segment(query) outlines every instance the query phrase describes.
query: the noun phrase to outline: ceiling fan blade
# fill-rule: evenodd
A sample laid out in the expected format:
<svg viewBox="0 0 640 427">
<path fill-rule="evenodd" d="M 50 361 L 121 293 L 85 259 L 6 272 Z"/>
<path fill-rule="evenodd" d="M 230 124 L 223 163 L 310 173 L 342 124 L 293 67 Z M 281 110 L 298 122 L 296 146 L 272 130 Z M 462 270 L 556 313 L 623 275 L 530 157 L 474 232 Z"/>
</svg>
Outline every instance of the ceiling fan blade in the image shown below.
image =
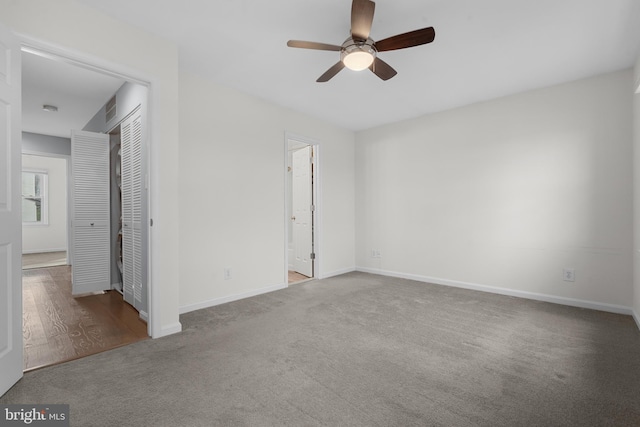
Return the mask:
<svg viewBox="0 0 640 427">
<path fill-rule="evenodd" d="M 370 66 L 369 69 L 380 78 L 385 81 L 393 77 L 397 74 L 397 71 L 388 64 L 379 58 L 377 56 L 374 61 Z"/>
<path fill-rule="evenodd" d="M 377 42 L 374 44 L 378 52 L 401 49 L 426 44 L 432 42 L 435 37 L 435 31 L 433 27 L 429 27 L 390 37 Z"/>
<path fill-rule="evenodd" d="M 330 68 L 322 75 L 315 81 L 320 82 L 326 82 L 332 78 L 340 71 L 344 68 L 344 64 L 341 60 L 334 65 Z"/>
<path fill-rule="evenodd" d="M 334 51 L 339 51 L 343 48 L 340 46 L 315 42 L 295 40 L 290 40 L 287 42 L 287 46 L 296 48 L 313 49 L 317 50 Z"/>
<path fill-rule="evenodd" d="M 368 39 L 371 29 L 375 8 L 375 2 L 368 0 L 353 0 L 351 16 L 351 34 L 353 39 L 364 41 Z"/>
</svg>

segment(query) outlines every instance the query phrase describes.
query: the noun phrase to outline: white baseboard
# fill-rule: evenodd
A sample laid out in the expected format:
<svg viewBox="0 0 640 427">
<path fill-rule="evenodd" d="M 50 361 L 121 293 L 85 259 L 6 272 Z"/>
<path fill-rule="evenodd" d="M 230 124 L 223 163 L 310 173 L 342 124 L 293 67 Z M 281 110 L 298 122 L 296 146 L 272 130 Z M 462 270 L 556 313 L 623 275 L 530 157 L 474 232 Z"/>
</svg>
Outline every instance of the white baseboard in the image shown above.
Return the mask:
<svg viewBox="0 0 640 427">
<path fill-rule="evenodd" d="M 140 319 L 145 320 L 143 321 L 148 322 L 149 318 L 148 313 L 144 311 L 139 311 L 139 315 Z"/>
<path fill-rule="evenodd" d="M 218 305 L 234 301 L 259 295 L 287 288 L 287 283 L 283 284 L 279 284 L 265 287 L 237 294 L 217 298 L 197 303 L 184 305 L 179 308 L 179 313 L 184 314 L 193 311 Z"/>
<path fill-rule="evenodd" d="M 337 270 L 321 274 L 319 274 L 317 278 L 320 279 L 325 279 L 336 276 L 356 271 L 356 267 L 352 267 L 344 269 L 338 270 Z"/>
<path fill-rule="evenodd" d="M 629 307 L 597 302 L 530 292 L 510 289 L 459 281 L 390 271 L 370 268 L 358 267 L 357 271 L 424 282 L 447 286 L 479 291 L 522 298 L 553 303 L 564 305 L 603 311 L 628 315 L 634 315 L 633 309 Z M 639 318 L 635 316 L 636 321 L 640 327 Z"/>
<path fill-rule="evenodd" d="M 157 339 L 155 338 L 159 338 L 181 332 L 182 330 L 182 326 L 180 322 L 175 322 L 175 323 L 164 326 L 160 328 L 160 332 L 157 334 L 153 334 L 152 332 L 152 338 Z"/>
<path fill-rule="evenodd" d="M 22 254 L 30 254 L 43 253 L 60 252 L 64 252 L 68 250 L 65 248 L 54 248 L 52 249 L 44 249 L 28 250 L 24 250 L 23 248 Z"/>
<path fill-rule="evenodd" d="M 634 310 L 632 315 L 639 329 L 640 329 L 640 315 L 635 311 Z"/>
</svg>

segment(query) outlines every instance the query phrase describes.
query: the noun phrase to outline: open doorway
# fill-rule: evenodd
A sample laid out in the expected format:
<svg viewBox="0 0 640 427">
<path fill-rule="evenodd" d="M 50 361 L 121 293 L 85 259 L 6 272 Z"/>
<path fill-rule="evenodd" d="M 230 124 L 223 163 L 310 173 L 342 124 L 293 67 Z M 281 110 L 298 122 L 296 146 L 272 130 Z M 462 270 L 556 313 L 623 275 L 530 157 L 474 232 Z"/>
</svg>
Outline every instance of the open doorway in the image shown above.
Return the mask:
<svg viewBox="0 0 640 427">
<path fill-rule="evenodd" d="M 316 275 L 316 237 L 317 229 L 316 206 L 317 194 L 315 190 L 317 169 L 316 164 L 317 146 L 299 138 L 287 137 L 287 216 L 288 220 L 287 235 L 287 284 L 299 283 L 313 279 Z"/>
<path fill-rule="evenodd" d="M 36 264 L 31 268 L 23 270 L 23 328 L 24 370 L 26 371 L 78 358 L 148 338 L 146 295 L 147 289 L 138 289 L 145 307 L 135 307 L 124 300 L 121 277 L 108 271 L 117 268 L 117 254 L 114 247 L 105 249 L 112 252 L 112 266 L 107 266 L 107 290 L 75 295 L 71 286 L 75 285 L 74 258 L 86 257 L 86 253 L 75 252 L 73 227 L 81 223 L 73 220 L 75 205 L 72 196 L 75 185 L 83 182 L 80 173 L 73 174 L 71 131 L 82 129 L 105 134 L 130 114 L 131 101 L 138 107 L 146 101 L 146 87 L 126 81 L 122 78 L 79 66 L 68 61 L 28 49 L 22 53 L 23 181 L 23 252 L 38 252 L 43 259 L 46 253 L 64 252 L 63 261 Z M 60 205 L 64 205 L 63 231 L 57 230 L 58 243 L 43 244 L 45 235 L 51 234 L 53 228 L 60 225 Z M 147 260 L 141 257 L 134 263 L 141 268 L 148 268 Z M 114 104 L 118 93 L 125 103 Z M 64 179 L 56 172 L 60 167 L 64 169 Z M 39 247 L 35 249 L 30 240 L 34 238 Z M 146 239 L 146 230 L 136 227 Z M 145 100 L 141 101 L 133 96 L 142 94 Z M 145 176 L 141 175 L 138 182 L 145 181 Z M 30 254 L 24 253 L 23 258 L 28 258 Z M 140 277 L 146 279 L 146 271 Z M 110 167 L 108 159 L 105 168 Z M 139 170 L 146 173 L 146 167 Z"/>
<path fill-rule="evenodd" d="M 22 159 L 22 233 L 23 239 L 22 266 L 23 270 L 67 265 L 68 241 L 67 191 L 68 185 L 68 160 L 66 156 L 44 155 L 27 150 L 23 150 Z M 31 135 L 24 135 L 27 140 Z"/>
</svg>

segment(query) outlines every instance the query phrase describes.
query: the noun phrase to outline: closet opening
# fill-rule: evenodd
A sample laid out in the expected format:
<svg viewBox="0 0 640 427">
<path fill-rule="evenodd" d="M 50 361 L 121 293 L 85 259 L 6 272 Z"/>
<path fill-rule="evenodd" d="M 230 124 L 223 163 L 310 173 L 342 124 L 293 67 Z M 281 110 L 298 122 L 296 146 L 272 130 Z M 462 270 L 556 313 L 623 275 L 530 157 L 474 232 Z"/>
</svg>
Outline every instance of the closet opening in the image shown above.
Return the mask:
<svg viewBox="0 0 640 427">
<path fill-rule="evenodd" d="M 146 243 L 148 239 L 147 231 L 143 225 L 148 223 L 147 203 L 147 171 L 145 167 L 146 150 L 143 143 L 145 135 L 144 122 L 144 104 L 139 104 L 108 132 L 109 140 L 110 219 L 111 272 L 111 287 L 122 294 L 125 301 L 138 310 L 142 319 L 148 320 L 148 300 L 146 291 L 148 249 Z M 132 88 L 138 91 L 144 88 Z"/>
</svg>

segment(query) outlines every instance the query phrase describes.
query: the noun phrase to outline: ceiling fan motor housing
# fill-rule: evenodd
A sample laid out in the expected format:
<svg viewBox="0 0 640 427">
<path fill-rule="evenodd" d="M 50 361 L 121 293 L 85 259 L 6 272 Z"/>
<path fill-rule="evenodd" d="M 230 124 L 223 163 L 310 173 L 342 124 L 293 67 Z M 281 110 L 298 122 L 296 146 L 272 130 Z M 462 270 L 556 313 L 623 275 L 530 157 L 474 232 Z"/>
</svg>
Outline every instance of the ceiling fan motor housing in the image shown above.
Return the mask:
<svg viewBox="0 0 640 427">
<path fill-rule="evenodd" d="M 341 61 L 349 68 L 355 70 L 361 70 L 369 67 L 376 57 L 377 51 L 374 45 L 374 41 L 370 38 L 364 41 L 354 40 L 351 36 L 342 44 L 341 55 Z"/>
</svg>

